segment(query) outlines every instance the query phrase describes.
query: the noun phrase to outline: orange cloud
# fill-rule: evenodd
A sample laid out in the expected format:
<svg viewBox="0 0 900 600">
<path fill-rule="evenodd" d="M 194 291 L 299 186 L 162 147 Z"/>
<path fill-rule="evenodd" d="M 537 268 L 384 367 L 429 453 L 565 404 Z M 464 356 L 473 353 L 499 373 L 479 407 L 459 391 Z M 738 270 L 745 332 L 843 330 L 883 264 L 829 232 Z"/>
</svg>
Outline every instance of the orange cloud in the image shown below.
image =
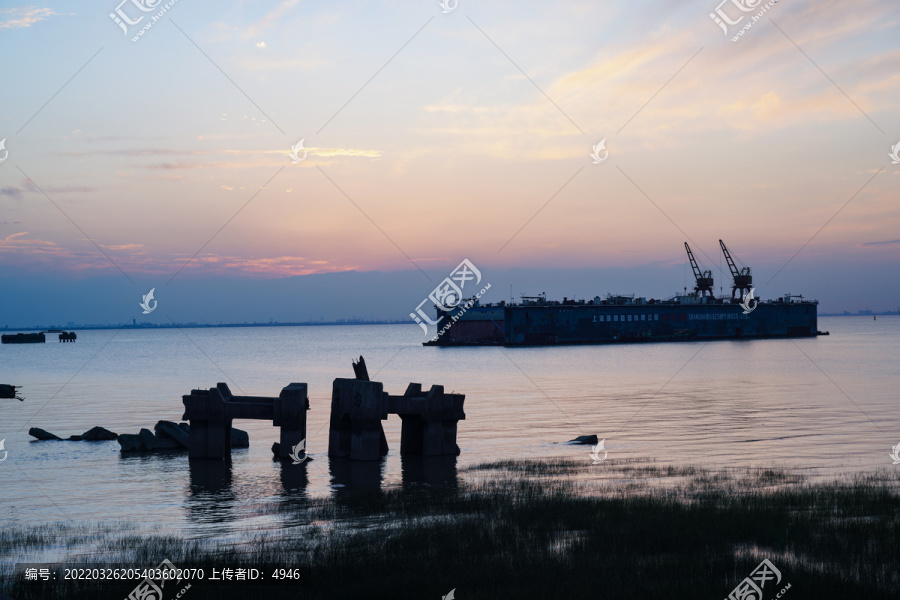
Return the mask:
<svg viewBox="0 0 900 600">
<path fill-rule="evenodd" d="M 51 16 L 59 16 L 60 13 L 57 13 L 50 8 L 22 7 L 20 8 L 0 9 L 0 29 L 26 28 L 46 19 Z"/>
</svg>

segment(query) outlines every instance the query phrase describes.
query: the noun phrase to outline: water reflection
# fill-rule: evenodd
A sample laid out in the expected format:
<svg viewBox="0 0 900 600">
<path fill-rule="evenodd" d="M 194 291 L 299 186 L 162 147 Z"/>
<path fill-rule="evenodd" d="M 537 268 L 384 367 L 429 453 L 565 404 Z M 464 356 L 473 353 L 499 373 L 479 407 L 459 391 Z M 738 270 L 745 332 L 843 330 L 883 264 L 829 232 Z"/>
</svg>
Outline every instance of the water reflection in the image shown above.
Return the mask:
<svg viewBox="0 0 900 600">
<path fill-rule="evenodd" d="M 387 459 L 383 457 L 376 461 L 354 461 L 347 458 L 338 458 L 328 457 L 329 469 L 331 476 L 331 483 L 334 489 L 334 494 L 336 498 L 348 491 L 379 491 Z"/>
<path fill-rule="evenodd" d="M 236 499 L 233 487 L 233 465 L 231 459 L 222 460 L 208 459 L 188 461 L 190 481 L 189 490 L 187 497 L 187 511 L 189 519 L 196 523 L 221 523 L 234 521 L 237 516 L 234 511 Z"/>
<path fill-rule="evenodd" d="M 308 460 L 295 465 L 291 459 L 273 461 L 273 471 L 278 470 L 281 483 L 281 490 L 278 496 L 278 511 L 282 516 L 282 527 L 288 527 L 308 523 L 307 512 L 309 505 L 309 496 L 308 492 L 310 463 Z"/>
<path fill-rule="evenodd" d="M 280 478 L 282 485 L 284 498 L 291 497 L 295 498 L 299 497 L 308 498 L 307 487 L 309 484 L 309 473 L 310 463 L 308 460 L 296 465 L 290 460 L 280 460 L 276 466 L 280 471 Z"/>
<path fill-rule="evenodd" d="M 454 488 L 458 486 L 457 455 L 423 457 L 425 456 L 405 454 L 401 456 L 402 486 L 406 488 L 418 484 L 442 485 Z"/>
</svg>

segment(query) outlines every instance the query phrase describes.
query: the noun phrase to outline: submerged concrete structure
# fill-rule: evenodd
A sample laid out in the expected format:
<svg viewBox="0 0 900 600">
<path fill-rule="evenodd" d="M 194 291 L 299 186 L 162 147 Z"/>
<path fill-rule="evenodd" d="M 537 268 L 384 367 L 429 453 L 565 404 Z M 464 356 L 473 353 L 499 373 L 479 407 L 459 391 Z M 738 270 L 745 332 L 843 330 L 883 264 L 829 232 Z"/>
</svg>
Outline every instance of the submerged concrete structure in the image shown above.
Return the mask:
<svg viewBox="0 0 900 600">
<path fill-rule="evenodd" d="M 381 421 L 387 419 L 382 383 L 356 379 L 343 379 L 339 378 L 334 380 L 331 410 L 328 455 L 335 458 L 348 457 L 354 460 L 376 460 L 388 453 L 388 447 Z"/>
<path fill-rule="evenodd" d="M 24 399 L 18 395 L 16 390 L 22 386 L 15 386 L 7 384 L 0 384 L 0 398 L 17 399 L 21 401 Z"/>
<path fill-rule="evenodd" d="M 284 388 L 278 397 L 234 396 L 225 383 L 218 383 L 216 387 L 208 390 L 192 390 L 190 395 L 183 396 L 185 411 L 182 419 L 190 422 L 189 441 L 189 459 L 207 458 L 224 459 L 230 457 L 232 443 L 231 438 L 232 420 L 239 419 L 272 420 L 273 426 L 280 427 L 280 458 L 289 459 L 292 448 L 306 438 L 306 412 L 309 408 L 306 383 L 292 383 Z"/>
<path fill-rule="evenodd" d="M 0 343 L 7 344 L 38 343 L 45 343 L 46 339 L 45 334 L 41 332 L 42 333 L 28 333 L 6 334 L 0 335 Z"/>
<path fill-rule="evenodd" d="M 389 452 L 381 421 L 386 420 L 389 414 L 398 414 L 402 421 L 400 454 L 430 456 L 459 455 L 459 449 L 456 442 L 458 420 L 465 420 L 463 394 L 446 394 L 442 386 L 436 385 L 424 393 L 421 384 L 411 382 L 403 396 L 392 396 L 384 392 L 382 383 L 369 381 L 364 359 L 360 357 L 354 368 L 357 379 L 335 379 L 333 385 L 329 439 L 329 457 L 348 457 L 353 460 L 368 461 L 377 460 Z"/>
<path fill-rule="evenodd" d="M 444 456 L 449 455 L 458 455 L 460 451 L 456 442 L 458 421 L 466 419 L 463 407 L 465 396 L 461 394 L 446 394 L 442 385 L 434 385 L 426 392 L 422 392 L 422 385 L 418 383 L 410 383 L 403 396 L 386 396 L 387 413 L 399 415 L 402 420 L 400 455 Z"/>
</svg>

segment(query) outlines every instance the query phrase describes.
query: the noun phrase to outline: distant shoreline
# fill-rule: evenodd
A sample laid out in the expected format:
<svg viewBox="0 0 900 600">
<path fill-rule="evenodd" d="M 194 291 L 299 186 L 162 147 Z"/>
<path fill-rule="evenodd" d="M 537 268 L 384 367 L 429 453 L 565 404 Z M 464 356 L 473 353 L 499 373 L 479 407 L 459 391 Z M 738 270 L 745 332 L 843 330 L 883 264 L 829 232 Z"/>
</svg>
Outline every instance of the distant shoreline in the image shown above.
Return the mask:
<svg viewBox="0 0 900 600">
<path fill-rule="evenodd" d="M 133 324 L 111 324 L 107 325 L 97 324 L 79 325 L 81 324 L 19 327 L 0 327 L 0 331 L 9 332 L 47 331 L 53 329 L 66 331 L 75 330 L 147 329 L 221 328 L 252 327 L 287 327 L 320 326 L 365 325 L 399 325 L 413 323 L 408 320 L 340 320 L 326 322 L 322 321 L 304 322 L 239 323 L 205 324 L 192 322 L 179 324 L 153 324 L 149 323 Z M 896 311 L 884 311 L 886 312 L 828 313 L 819 314 L 818 317 L 857 317 L 880 316 L 899 316 L 900 312 Z"/>
<path fill-rule="evenodd" d="M 55 330 L 72 331 L 121 329 L 125 330 L 158 329 L 216 328 L 257 327 L 283 327 L 316 326 L 369 325 L 389 325 L 410 324 L 412 321 L 394 321 L 382 320 L 364 321 L 348 320 L 346 321 L 318 322 L 291 322 L 208 324 L 202 324 L 193 322 L 180 324 L 151 324 L 147 323 L 137 324 L 117 324 L 103 325 L 97 324 L 81 325 L 77 324 L 67 325 L 58 325 L 23 327 L 2 327 L 0 331 L 40 331 Z"/>
<path fill-rule="evenodd" d="M 900 315 L 900 312 L 896 311 L 875 312 L 873 311 L 859 311 L 856 313 L 845 312 L 839 313 L 824 313 L 818 314 L 818 317 L 857 317 L 880 316 L 896 316 Z"/>
</svg>

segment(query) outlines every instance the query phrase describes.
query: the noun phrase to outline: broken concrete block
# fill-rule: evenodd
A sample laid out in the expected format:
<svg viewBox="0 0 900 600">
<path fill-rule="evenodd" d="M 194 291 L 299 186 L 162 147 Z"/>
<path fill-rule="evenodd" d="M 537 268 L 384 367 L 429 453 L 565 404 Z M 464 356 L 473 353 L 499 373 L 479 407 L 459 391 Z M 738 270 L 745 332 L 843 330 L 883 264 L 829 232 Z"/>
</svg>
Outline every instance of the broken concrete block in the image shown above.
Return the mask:
<svg viewBox="0 0 900 600">
<path fill-rule="evenodd" d="M 80 438 L 85 441 L 109 441 L 117 439 L 118 435 L 111 431 L 102 427 L 96 426 L 83 433 Z"/>
<path fill-rule="evenodd" d="M 189 448 L 189 435 L 180 427 L 176 423 L 169 421 L 159 421 L 155 426 L 155 430 L 157 438 L 163 440 L 173 440 L 177 442 L 185 448 Z"/>
<path fill-rule="evenodd" d="M 139 437 L 141 438 L 143 445 L 148 451 L 171 450 L 183 450 L 184 448 L 181 444 L 174 440 L 157 438 L 152 432 L 145 428 L 140 430 Z"/>
<path fill-rule="evenodd" d="M 117 439 L 120 445 L 122 453 L 131 452 L 146 452 L 147 449 L 140 435 L 132 434 L 120 434 Z"/>
<path fill-rule="evenodd" d="M 35 427 L 29 428 L 29 435 L 43 441 L 50 440 L 58 440 L 62 439 L 57 436 L 42 429 Z"/>
<path fill-rule="evenodd" d="M 231 434 L 231 448 L 249 448 L 249 434 L 245 431 L 232 427 Z"/>
</svg>

